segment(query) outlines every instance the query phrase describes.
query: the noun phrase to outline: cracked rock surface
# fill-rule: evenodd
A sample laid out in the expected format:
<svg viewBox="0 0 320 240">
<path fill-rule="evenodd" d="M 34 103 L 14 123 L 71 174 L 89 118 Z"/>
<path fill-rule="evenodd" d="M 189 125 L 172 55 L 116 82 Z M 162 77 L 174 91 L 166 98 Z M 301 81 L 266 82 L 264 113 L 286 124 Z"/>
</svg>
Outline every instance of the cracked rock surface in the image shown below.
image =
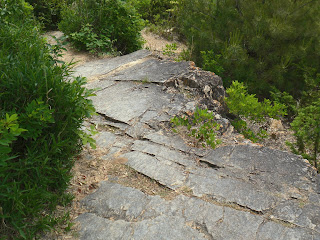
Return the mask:
<svg viewBox="0 0 320 240">
<path fill-rule="evenodd" d="M 181 137 L 170 130 L 169 123 L 173 116 L 193 112 L 197 106 L 204 106 L 219 116 L 219 120 L 225 124 L 221 136 L 232 133 L 227 119 L 222 118 L 224 106 L 221 100 L 225 94 L 221 79 L 217 76 L 194 67 L 190 62 L 179 63 L 156 59 L 145 49 L 125 56 L 86 63 L 75 70 L 75 75 L 86 76 L 90 80 L 86 87 L 96 89 L 96 96 L 92 98 L 98 114 L 89 121 L 97 126 L 108 126 L 96 136 L 97 147 L 109 151 L 102 159 L 109 161 L 117 157 L 124 159 L 126 165 L 173 191 L 187 188 L 190 194 L 186 195 L 180 194 L 175 199 L 167 200 L 158 196 L 149 196 L 137 189 L 123 186 L 110 180 L 101 182 L 98 190 L 81 201 L 87 212 L 79 216 L 77 220 L 81 223 L 80 236 L 81 240 L 110 239 L 205 239 L 214 240 L 235 239 L 256 240 L 293 239 L 320 240 L 320 177 L 310 165 L 300 157 L 293 154 L 248 143 L 225 145 L 214 150 L 194 147 L 189 144 Z"/>
</svg>

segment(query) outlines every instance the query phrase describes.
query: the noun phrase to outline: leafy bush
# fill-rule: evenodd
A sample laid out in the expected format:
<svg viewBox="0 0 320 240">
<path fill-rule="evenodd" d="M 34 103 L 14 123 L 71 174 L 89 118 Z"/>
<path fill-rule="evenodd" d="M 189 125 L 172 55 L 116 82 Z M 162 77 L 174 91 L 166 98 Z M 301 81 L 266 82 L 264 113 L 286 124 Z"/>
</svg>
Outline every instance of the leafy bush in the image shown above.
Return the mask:
<svg viewBox="0 0 320 240">
<path fill-rule="evenodd" d="M 219 59 L 221 58 L 221 55 L 216 55 L 212 52 L 214 51 L 200 51 L 203 62 L 202 67 L 205 70 L 213 72 L 218 75 L 222 75 L 225 70 L 223 68 L 219 63 Z"/>
<path fill-rule="evenodd" d="M 65 4 L 66 4 L 67 0 L 27 0 L 25 1 L 32 5 L 34 9 L 34 13 L 37 18 L 39 22 L 41 22 L 46 30 L 55 30 L 58 28 L 58 24 L 61 20 L 61 10 Z"/>
<path fill-rule="evenodd" d="M 178 131 L 174 128 L 179 126 L 186 126 L 189 132 L 189 136 L 196 137 L 197 141 L 202 142 L 202 147 L 209 146 L 214 149 L 217 145 L 221 143 L 220 139 L 216 139 L 216 131 L 220 129 L 220 125 L 214 121 L 214 117 L 211 112 L 210 114 L 207 109 L 201 109 L 197 108 L 190 120 L 186 117 L 178 117 L 176 116 L 170 120 L 173 125 L 175 133 Z"/>
<path fill-rule="evenodd" d="M 285 91 L 295 97 L 299 97 L 306 86 L 302 80 L 304 73 L 304 66 L 316 68 L 319 73 L 320 67 L 320 47 L 319 43 L 320 33 L 319 23 L 320 17 L 320 1 L 311 1 L 305 0 L 297 1 L 277 0 L 263 1 L 245 0 L 241 1 L 227 0 L 220 1 L 214 0 L 199 0 L 195 1 L 179 0 L 177 9 L 178 23 L 180 30 L 186 37 L 193 50 L 193 56 L 196 63 L 201 66 L 204 62 L 201 55 L 201 51 L 211 51 L 217 56 L 221 54 L 221 58 L 214 59 L 225 70 L 221 75 L 227 88 L 233 80 L 240 80 L 246 83 L 250 92 L 255 92 L 259 97 L 270 97 L 269 92 L 274 86 L 281 91 Z"/>
<path fill-rule="evenodd" d="M 129 3 L 119 0 L 75 0 L 73 3 L 65 7 L 62 12 L 62 20 L 59 24 L 59 29 L 64 32 L 75 45 L 78 49 L 84 49 L 95 52 L 109 52 L 118 51 L 124 54 L 135 51 L 141 48 L 142 42 L 140 32 L 143 26 L 143 22 Z"/>
<path fill-rule="evenodd" d="M 99 36 L 95 33 L 94 33 L 92 25 L 88 24 L 84 26 L 83 26 L 79 32 L 71 33 L 70 36 L 76 48 L 84 50 L 88 50 L 90 52 L 94 54 L 101 52 L 112 52 L 113 50 L 112 42 L 111 41 L 107 36 L 103 35 Z"/>
<path fill-rule="evenodd" d="M 320 169 L 318 165 L 318 154 L 320 150 L 320 74 L 316 73 L 315 69 L 309 69 L 305 76 L 305 81 L 307 86 L 308 91 L 304 92 L 301 100 L 300 105 L 297 109 L 297 115 L 291 124 L 293 130 L 296 137 L 296 143 L 289 143 L 294 153 L 299 154 L 306 158 L 310 160 L 319 171 Z"/>
<path fill-rule="evenodd" d="M 302 155 L 311 161 L 318 170 L 318 163 L 317 156 L 320 151 L 320 98 L 318 100 L 307 106 L 299 109 L 298 114 L 291 124 L 297 138 L 297 143 L 299 150 L 297 153 Z M 311 154 L 306 154 L 306 148 L 310 150 Z"/>
<path fill-rule="evenodd" d="M 165 38 L 173 40 L 173 32 L 175 26 L 176 18 L 174 9 L 176 6 L 176 1 L 166 0 L 127 0 L 137 11 L 141 17 L 145 20 L 145 24 L 147 28 L 147 30 L 161 36 L 165 37 Z"/>
<path fill-rule="evenodd" d="M 225 100 L 230 112 L 231 113 L 248 118 L 251 120 L 259 122 L 263 121 L 266 116 L 273 118 L 279 118 L 279 116 L 283 116 L 286 114 L 284 105 L 277 102 L 273 102 L 273 105 L 269 99 L 264 99 L 264 102 L 259 102 L 257 97 L 253 94 L 248 94 L 247 89 L 244 84 L 237 81 L 233 81 L 232 85 L 225 91 L 228 95 Z"/>
<path fill-rule="evenodd" d="M 155 24 L 159 24 L 161 20 L 168 20 L 169 17 L 170 19 L 170 11 L 167 11 L 173 8 L 173 4 L 171 0 L 128 0 L 129 3 L 133 6 L 134 6 L 137 11 L 141 16 L 144 19 L 149 21 L 150 23 Z"/>
<path fill-rule="evenodd" d="M 175 52 L 177 49 L 177 44 L 175 43 L 171 43 L 173 44 L 166 44 L 166 46 L 162 51 L 163 55 L 165 55 L 169 57 L 171 57 L 175 56 Z"/>
<path fill-rule="evenodd" d="M 39 32 L 31 15 L 32 8 L 22 0 L 1 0 L 6 8 L 1 8 L 0 27 L 0 37 L 1 41 L 0 50 L 0 180 L 0 235 L 9 239 L 14 238 L 33 239 L 37 232 L 52 227 L 56 222 L 55 218 L 49 214 L 55 209 L 57 204 L 66 204 L 71 198 L 65 191 L 71 176 L 70 171 L 73 165 L 73 156 L 81 151 L 82 145 L 81 136 L 89 137 L 80 129 L 85 118 L 89 116 L 95 111 L 91 101 L 86 99 L 93 94 L 82 86 L 86 81 L 81 78 L 77 78 L 72 81 L 65 80 L 69 75 L 68 65 L 57 65 Z"/>
<path fill-rule="evenodd" d="M 282 92 L 275 88 L 272 88 L 274 89 L 270 92 L 271 95 L 271 99 L 276 102 L 281 103 L 285 105 L 287 110 L 287 119 L 291 122 L 296 115 L 297 113 L 297 101 L 293 96 L 286 92 Z"/>
<path fill-rule="evenodd" d="M 229 95 L 224 99 L 229 109 L 229 112 L 236 115 L 240 117 L 232 122 L 233 126 L 246 137 L 254 141 L 255 142 L 262 138 L 266 137 L 266 133 L 262 128 L 256 135 L 252 130 L 247 127 L 247 123 L 243 119 L 243 118 L 247 119 L 251 121 L 260 123 L 265 121 L 267 117 L 274 118 L 278 119 L 281 115 L 282 116 L 286 115 L 286 108 L 283 104 L 276 102 L 271 103 L 270 99 L 266 99 L 262 102 L 258 101 L 254 94 L 248 94 L 247 89 L 244 84 L 237 81 L 234 81 L 230 87 L 225 92 Z"/>
</svg>

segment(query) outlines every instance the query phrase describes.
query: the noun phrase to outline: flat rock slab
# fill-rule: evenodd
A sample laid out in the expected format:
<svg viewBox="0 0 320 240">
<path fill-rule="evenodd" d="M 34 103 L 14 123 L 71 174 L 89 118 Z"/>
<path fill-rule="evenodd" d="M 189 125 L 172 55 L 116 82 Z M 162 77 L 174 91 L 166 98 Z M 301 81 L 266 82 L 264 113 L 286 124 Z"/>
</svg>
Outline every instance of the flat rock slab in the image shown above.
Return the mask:
<svg viewBox="0 0 320 240">
<path fill-rule="evenodd" d="M 128 158 L 127 165 L 149 177 L 174 190 L 186 186 L 193 190 L 193 194 L 199 197 L 208 196 L 214 200 L 226 203 L 235 203 L 240 206 L 254 211 L 263 213 L 270 212 L 280 203 L 289 199 L 292 201 L 307 201 L 310 193 L 318 195 L 317 190 L 317 186 L 314 169 L 307 163 L 298 156 L 280 151 L 249 145 L 228 146 L 209 151 L 205 156 L 201 158 L 196 155 L 185 154 L 180 151 L 161 144 L 157 144 L 147 141 L 135 141 L 131 148 L 132 152 L 124 154 L 123 157 Z M 314 218 L 313 224 L 318 228 L 320 219 L 317 213 Z M 284 168 L 291 171 L 284 175 Z M 285 214 L 282 220 L 287 221 Z M 276 167 L 272 171 L 272 165 Z M 281 219 L 280 215 L 277 219 Z"/>
<path fill-rule="evenodd" d="M 158 83 L 163 83 L 170 78 L 184 74 L 188 72 L 189 63 L 184 61 L 183 62 L 161 61 L 157 59 L 151 59 L 144 62 L 130 67 L 118 72 L 112 76 L 111 76 L 106 79 L 113 80 L 140 81 Z"/>
<path fill-rule="evenodd" d="M 131 120 L 141 117 L 149 111 L 153 111 L 155 115 L 153 119 L 157 117 L 163 111 L 162 120 L 165 121 L 169 121 L 172 116 L 165 113 L 176 108 L 178 112 L 187 102 L 184 98 L 166 93 L 161 89 L 163 87 L 152 84 L 145 84 L 130 82 L 121 82 L 111 86 L 97 92 L 95 97 L 92 97 L 97 112 L 122 123 L 130 124 Z"/>
<path fill-rule="evenodd" d="M 118 57 L 112 58 L 108 58 L 89 62 L 85 63 L 84 64 L 80 66 L 75 68 L 74 71 L 73 75 L 76 76 L 80 76 L 90 78 L 96 76 L 104 75 L 109 73 L 114 70 L 122 66 L 139 60 L 149 56 L 151 55 L 151 52 L 146 50 L 140 50 L 133 53 L 126 55 Z"/>
<path fill-rule="evenodd" d="M 99 190 L 85 198 L 82 203 L 92 213 L 86 213 L 79 216 L 77 220 L 81 223 L 80 240 L 107 239 L 165 239 L 179 239 L 183 240 L 188 239 L 209 239 L 226 240 L 281 239 L 285 240 L 298 239 L 319 239 L 320 235 L 317 232 L 295 226 L 287 227 L 269 220 L 263 216 L 225 206 L 220 206 L 192 197 L 187 197 L 183 195 L 179 195 L 173 200 L 165 200 L 157 196 L 149 196 L 136 189 L 131 188 L 110 182 L 106 181 L 101 182 Z"/>
</svg>

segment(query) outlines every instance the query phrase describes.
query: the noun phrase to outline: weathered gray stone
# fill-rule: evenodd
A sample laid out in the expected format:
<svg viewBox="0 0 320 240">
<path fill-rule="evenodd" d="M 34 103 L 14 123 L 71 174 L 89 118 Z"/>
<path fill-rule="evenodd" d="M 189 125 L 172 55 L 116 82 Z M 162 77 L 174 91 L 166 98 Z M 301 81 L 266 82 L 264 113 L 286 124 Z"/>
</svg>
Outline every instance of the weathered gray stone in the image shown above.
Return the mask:
<svg viewBox="0 0 320 240">
<path fill-rule="evenodd" d="M 254 215 L 247 212 L 238 211 L 230 208 L 224 207 L 224 213 L 223 217 L 219 223 L 218 221 L 214 227 L 210 227 L 210 231 L 214 239 L 229 240 L 235 240 L 233 239 L 241 240 L 256 239 L 256 234 L 260 224 L 265 220 L 260 216 Z"/>
<path fill-rule="evenodd" d="M 153 110 L 154 111 L 160 111 L 164 108 L 168 106 L 174 107 L 174 105 L 170 104 L 176 97 L 170 94 L 166 94 L 162 91 L 160 86 L 153 85 L 139 84 L 134 83 L 130 82 L 122 82 L 117 84 L 96 93 L 97 96 L 92 97 L 93 102 L 96 108 L 97 112 L 105 115 L 111 118 L 124 123 L 130 124 L 130 121 L 141 116 L 147 111 Z M 182 101 L 179 105 L 183 105 Z"/>
<path fill-rule="evenodd" d="M 150 201 L 148 197 L 143 193 L 132 188 L 124 187 L 119 187 L 119 185 L 111 183 L 105 181 L 100 183 L 100 187 L 96 192 L 90 195 L 83 200 L 83 204 L 88 208 L 94 213 L 99 216 L 106 218 L 121 219 L 131 221 L 139 217 L 144 209 L 146 204 Z M 130 201 L 127 200 L 130 199 Z"/>
<path fill-rule="evenodd" d="M 80 215 L 77 220 L 81 223 L 81 240 L 98 239 L 206 239 L 229 240 L 281 239 L 285 240 L 298 239 L 319 239 L 319 233 L 306 228 L 301 228 L 294 225 L 290 226 L 269 220 L 264 216 L 223 206 L 219 206 L 196 198 L 180 195 L 173 200 L 165 200 L 157 196 L 148 196 L 138 190 L 109 182 L 102 182 L 99 189 L 94 193 L 86 197 L 82 202 L 84 206 L 92 212 Z"/>
<path fill-rule="evenodd" d="M 146 111 L 143 115 L 140 121 L 144 123 L 146 123 L 152 120 L 158 116 L 158 112 L 153 110 L 149 110 L 151 111 Z"/>
<path fill-rule="evenodd" d="M 118 129 L 124 131 L 129 127 L 129 125 L 125 123 L 117 121 L 118 120 L 113 119 L 102 114 L 98 114 L 96 115 L 91 117 L 90 119 L 90 123 L 97 125 L 95 126 L 106 127 L 110 127 Z"/>
<path fill-rule="evenodd" d="M 309 196 L 309 201 L 312 203 L 314 203 L 320 206 L 320 194 L 315 193 L 311 193 Z"/>
<path fill-rule="evenodd" d="M 192 174 L 192 172 L 189 176 L 188 181 L 186 185 L 193 189 L 193 193 L 197 196 L 201 197 L 207 195 L 219 201 L 230 203 L 235 203 L 241 206 L 251 209 L 255 211 L 265 211 L 270 209 L 274 206 L 276 202 L 275 198 L 271 195 L 266 193 L 259 189 L 256 189 L 254 185 L 243 181 L 230 178 L 222 178 L 217 174 L 203 174 Z"/>
<path fill-rule="evenodd" d="M 171 202 L 176 202 L 180 205 L 183 206 L 183 214 L 186 218 L 187 221 L 194 221 L 201 224 L 201 223 L 205 223 L 209 231 L 210 231 L 210 226 L 212 226 L 223 218 L 224 214 L 224 207 L 215 205 L 208 202 L 206 202 L 197 198 L 191 198 L 181 195 Z"/>
<path fill-rule="evenodd" d="M 287 227 L 286 228 L 285 223 L 281 224 L 273 222 L 267 221 L 269 222 L 262 223 L 257 232 L 257 238 L 255 239 L 264 240 L 275 240 L 273 239 L 282 240 L 319 240 L 320 238 L 320 237 L 319 233 L 313 232 L 307 229 L 305 229 L 297 227 Z"/>
<path fill-rule="evenodd" d="M 272 214 L 272 217 L 288 222 L 293 223 L 299 226 L 315 230 L 319 232 L 320 234 L 320 207 L 319 205 L 309 204 L 305 205 L 305 203 L 301 201 L 300 202 L 290 200 L 292 201 L 287 201 L 280 204 L 275 208 Z"/>
<path fill-rule="evenodd" d="M 81 224 L 80 236 L 80 240 L 119 240 L 132 239 L 132 230 L 131 223 L 123 220 L 113 221 L 96 215 L 91 213 L 85 213 L 80 215 L 77 219 Z"/>
<path fill-rule="evenodd" d="M 217 149 L 205 157 L 206 161 L 219 166 L 237 170 L 240 171 L 247 175 L 250 181 L 261 188 L 270 191 L 286 194 L 288 198 L 292 196 L 293 189 L 296 189 L 295 192 L 304 191 L 316 191 L 317 185 L 315 182 L 315 172 L 311 165 L 306 162 L 302 158 L 292 154 L 277 150 L 270 149 L 262 147 L 256 147 L 248 145 L 242 145 L 238 146 L 228 146 Z M 290 182 L 290 186 L 286 184 Z"/>
<path fill-rule="evenodd" d="M 147 139 L 153 142 L 158 144 L 163 145 L 188 153 L 193 153 L 199 156 L 203 156 L 206 154 L 206 150 L 199 149 L 188 146 L 182 138 L 178 135 L 172 135 L 168 136 L 164 135 L 161 131 L 157 132 L 153 132 L 145 135 L 144 136 L 143 138 Z"/>
<path fill-rule="evenodd" d="M 98 134 L 94 136 L 94 138 L 96 141 L 96 143 L 97 147 L 102 148 L 107 148 L 111 147 L 111 146 L 116 140 L 116 135 L 112 133 L 108 132 L 99 132 Z"/>
<path fill-rule="evenodd" d="M 173 162 L 167 160 L 160 157 L 154 157 L 150 155 L 135 151 L 134 152 L 130 152 L 122 155 L 123 157 L 128 159 L 127 165 L 147 176 L 158 181 L 160 183 L 172 189 L 176 189 L 182 186 L 186 179 L 186 175 L 183 171 L 183 168 L 179 165 Z M 177 171 L 180 167 L 181 171 Z"/>
<path fill-rule="evenodd" d="M 218 76 L 211 72 L 200 69 L 195 67 L 190 63 L 189 71 L 181 75 L 169 79 L 164 83 L 166 87 L 167 86 L 175 87 L 179 89 L 191 91 L 193 95 L 197 95 L 199 101 L 202 106 L 211 110 L 218 112 L 224 113 L 226 109 L 223 99 L 225 96 L 225 90 L 222 84 L 222 79 Z"/>
<path fill-rule="evenodd" d="M 139 222 L 134 230 L 134 235 L 133 233 L 132 239 L 142 239 L 151 240 L 155 239 L 162 240 L 174 239 L 179 240 L 183 240 L 187 239 L 194 240 L 206 240 L 205 235 L 196 231 L 196 230 L 189 227 L 186 223 L 182 217 L 176 216 L 159 216 L 151 220 L 146 220 Z"/>
<path fill-rule="evenodd" d="M 158 83 L 163 83 L 167 80 L 175 76 L 188 72 L 189 63 L 184 61 L 180 62 L 165 61 L 161 61 L 156 59 L 151 59 L 144 62 L 125 69 L 122 71 L 118 72 L 112 76 L 108 77 L 108 80 L 113 80 L 140 81 Z"/>
<path fill-rule="evenodd" d="M 95 81 L 89 82 L 84 86 L 89 89 L 93 89 L 97 91 L 95 92 L 103 90 L 116 84 L 118 82 L 114 81 L 97 80 Z"/>
<path fill-rule="evenodd" d="M 133 150 L 137 151 L 151 155 L 153 155 L 157 158 L 158 157 L 180 164 L 187 168 L 193 167 L 197 166 L 196 165 L 195 161 L 185 154 L 168 148 L 162 145 L 152 143 L 148 141 L 135 141 L 131 148 Z"/>
<path fill-rule="evenodd" d="M 111 147 L 106 155 L 102 156 L 101 158 L 105 160 L 113 160 L 115 157 L 116 156 L 120 155 L 122 150 L 121 148 L 115 147 Z"/>
<path fill-rule="evenodd" d="M 159 216 L 150 220 L 144 220 L 140 222 L 128 222 L 121 220 L 114 221 L 100 217 L 89 213 L 87 213 L 80 216 L 78 219 L 82 224 L 81 235 L 80 240 L 120 240 L 135 239 L 154 240 L 152 239 L 165 240 L 171 239 L 178 240 L 183 240 L 187 239 L 194 240 L 206 240 L 204 235 L 191 228 L 186 225 L 183 218 L 179 217 L 175 217 Z"/>
<path fill-rule="evenodd" d="M 150 52 L 146 50 L 140 50 L 133 53 L 119 57 L 113 58 L 108 58 L 95 61 L 88 62 L 74 69 L 74 71 L 73 75 L 76 76 L 88 77 L 89 78 L 94 76 L 98 76 L 106 74 L 126 64 L 133 62 L 151 55 L 151 52 Z"/>
<path fill-rule="evenodd" d="M 126 129 L 126 134 L 130 136 L 135 139 L 140 139 L 146 134 L 152 130 L 148 125 L 144 123 L 139 122 L 131 126 Z"/>
</svg>

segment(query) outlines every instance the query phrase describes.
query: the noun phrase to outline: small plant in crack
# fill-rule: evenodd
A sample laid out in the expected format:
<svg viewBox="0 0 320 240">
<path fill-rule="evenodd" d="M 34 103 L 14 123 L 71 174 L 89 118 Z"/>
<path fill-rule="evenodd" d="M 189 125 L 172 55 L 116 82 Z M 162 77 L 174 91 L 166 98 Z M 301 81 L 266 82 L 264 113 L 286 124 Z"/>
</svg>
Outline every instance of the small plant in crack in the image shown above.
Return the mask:
<svg viewBox="0 0 320 240">
<path fill-rule="evenodd" d="M 188 135 L 196 138 L 198 142 L 200 142 L 203 147 L 209 146 L 214 149 L 222 141 L 216 138 L 217 132 L 220 128 L 220 125 L 214 121 L 214 116 L 206 109 L 196 108 L 195 112 L 189 118 L 185 116 L 180 117 L 176 116 L 170 120 L 173 125 L 173 131 L 178 133 L 177 127 L 182 126 L 186 127 L 188 131 Z"/>
<path fill-rule="evenodd" d="M 151 83 L 150 79 L 146 76 L 145 77 L 141 79 L 141 82 L 144 84 Z"/>
</svg>

